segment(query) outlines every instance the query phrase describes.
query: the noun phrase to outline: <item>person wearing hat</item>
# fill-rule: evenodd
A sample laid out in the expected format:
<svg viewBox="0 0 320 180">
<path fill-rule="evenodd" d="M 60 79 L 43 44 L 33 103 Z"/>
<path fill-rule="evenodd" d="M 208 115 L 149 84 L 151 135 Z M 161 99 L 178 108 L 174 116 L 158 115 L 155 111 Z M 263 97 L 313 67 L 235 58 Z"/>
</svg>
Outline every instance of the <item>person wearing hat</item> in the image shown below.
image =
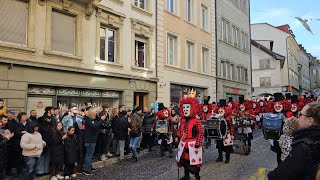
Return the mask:
<svg viewBox="0 0 320 180">
<path fill-rule="evenodd" d="M 200 104 L 199 109 L 200 107 L 199 112 L 201 112 L 200 116 L 201 120 L 205 121 L 206 120 L 213 116 L 213 111 L 212 113 L 213 108 L 212 104 L 209 104 L 210 98 L 212 97 L 208 96 L 204 98 L 204 103 L 202 104 Z M 209 138 L 207 138 L 207 133 L 206 130 L 204 136 L 206 144 L 205 146 L 207 150 L 209 148 L 207 147 L 211 145 L 211 139 Z"/>
<path fill-rule="evenodd" d="M 302 108 L 303 108 L 303 104 L 299 102 L 298 97 L 297 95 L 293 95 L 292 97 L 291 95 L 291 102 L 290 100 L 291 106 L 290 104 L 290 109 L 287 113 L 286 111 L 286 117 L 289 118 L 295 116 L 293 117 L 299 118 L 298 115 Z"/>
<path fill-rule="evenodd" d="M 216 162 L 220 162 L 223 161 L 223 150 L 226 154 L 225 164 L 226 162 L 226 164 L 230 162 L 230 153 L 232 152 L 233 138 L 232 138 L 234 133 L 231 117 L 231 113 L 232 113 L 228 107 L 225 99 L 220 99 L 219 102 L 219 106 L 218 113 L 219 115 L 224 117 L 227 121 L 227 134 L 225 138 L 221 139 L 216 139 L 216 147 L 218 150 L 219 155 L 217 159 L 216 158 Z"/>
<path fill-rule="evenodd" d="M 173 154 L 172 145 L 173 141 L 174 125 L 172 121 L 171 120 L 170 113 L 169 109 L 165 107 L 163 103 L 159 103 L 159 106 L 157 114 L 156 112 L 157 121 L 155 125 L 156 127 L 156 131 L 158 134 L 159 135 L 158 138 L 160 146 L 160 155 L 163 156 L 165 155 L 165 149 L 167 148 L 169 153 L 169 157 L 172 158 L 173 158 Z"/>
<path fill-rule="evenodd" d="M 195 91 L 191 90 L 188 97 L 181 99 L 179 106 L 180 111 L 181 121 L 179 128 L 178 135 L 180 139 L 179 147 L 177 153 L 176 159 L 178 167 L 184 167 L 184 177 L 181 178 L 181 180 L 186 180 L 190 179 L 190 173 L 194 175 L 196 180 L 200 180 L 200 171 L 202 163 L 202 154 L 203 134 L 203 130 L 202 125 L 198 118 L 196 117 L 198 112 L 198 108 L 199 104 L 195 96 Z"/>
</svg>

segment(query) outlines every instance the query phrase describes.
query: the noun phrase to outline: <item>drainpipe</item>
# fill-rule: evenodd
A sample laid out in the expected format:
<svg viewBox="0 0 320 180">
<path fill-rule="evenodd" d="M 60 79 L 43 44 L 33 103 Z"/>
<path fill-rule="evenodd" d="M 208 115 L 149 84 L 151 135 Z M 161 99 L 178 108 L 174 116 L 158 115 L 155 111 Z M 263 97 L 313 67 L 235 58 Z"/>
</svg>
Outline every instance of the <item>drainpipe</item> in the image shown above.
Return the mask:
<svg viewBox="0 0 320 180">
<path fill-rule="evenodd" d="M 158 78 L 158 52 L 157 53 L 158 49 L 158 0 L 154 1 L 156 2 L 155 11 L 155 19 L 156 23 L 155 30 L 156 34 L 154 35 L 156 36 L 155 39 L 156 42 L 155 43 L 156 48 L 154 49 L 156 49 L 155 54 L 155 64 L 156 78 Z M 158 97 L 158 83 L 160 82 L 157 82 L 156 92 L 155 101 L 157 101 Z"/>
<path fill-rule="evenodd" d="M 216 59 L 216 68 L 215 66 L 216 72 L 215 76 L 216 78 L 215 77 L 216 83 L 216 102 L 218 102 L 218 77 L 217 79 L 218 75 L 218 70 L 217 72 L 218 68 L 218 42 L 217 38 L 218 40 L 217 31 L 217 1 L 219 0 L 215 0 L 215 43 Z"/>
<path fill-rule="evenodd" d="M 290 35 L 286 37 L 286 44 L 287 58 L 287 62 L 288 76 L 288 89 L 286 90 L 289 90 L 290 84 L 290 78 L 289 73 L 290 71 L 289 66 L 289 62 L 288 64 L 289 59 L 288 44 L 288 39 L 290 36 Z"/>
<path fill-rule="evenodd" d="M 251 14 L 250 1 L 248 1 L 249 18 L 249 30 L 250 38 L 248 44 L 250 47 L 250 53 L 249 51 L 250 57 L 250 70 L 251 78 L 250 82 L 251 80 L 250 85 L 251 83 L 250 87 L 251 97 L 252 99 L 252 77 L 253 79 L 252 72 L 252 55 L 251 40 Z"/>
</svg>

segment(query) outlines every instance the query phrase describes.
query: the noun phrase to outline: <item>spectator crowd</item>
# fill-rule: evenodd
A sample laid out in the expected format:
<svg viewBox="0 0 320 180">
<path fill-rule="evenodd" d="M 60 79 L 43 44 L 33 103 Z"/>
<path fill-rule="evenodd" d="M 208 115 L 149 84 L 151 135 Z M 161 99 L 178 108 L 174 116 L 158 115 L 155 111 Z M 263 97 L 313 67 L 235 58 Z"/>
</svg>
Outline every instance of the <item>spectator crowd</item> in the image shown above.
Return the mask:
<svg viewBox="0 0 320 180">
<path fill-rule="evenodd" d="M 16 115 L 14 111 L 3 111 L 0 115 L 0 152 L 1 156 L 0 163 L 0 180 L 8 176 L 19 177 L 28 180 L 34 179 L 37 176 L 50 175 L 52 180 L 61 179 L 69 179 L 77 176 L 77 174 L 91 175 L 95 169 L 91 166 L 94 159 L 103 161 L 112 157 L 119 157 L 122 162 L 125 156 L 132 153 L 132 161 L 137 163 L 138 159 L 137 153 L 144 148 L 151 151 L 156 142 L 156 135 L 154 128 L 156 121 L 156 116 L 154 110 L 143 109 L 138 106 L 134 110 L 126 109 L 124 105 L 112 109 L 108 104 L 101 107 L 91 107 L 90 103 L 86 103 L 85 107 L 79 111 L 76 106 L 72 106 L 61 116 L 58 108 L 46 107 L 43 115 L 38 117 L 35 110 L 30 110 L 30 117 L 27 117 L 27 112 L 21 112 Z M 3 105 L 4 101 L 0 98 L 0 111 L 4 109 Z M 176 113 L 173 118 L 177 119 Z"/>
</svg>

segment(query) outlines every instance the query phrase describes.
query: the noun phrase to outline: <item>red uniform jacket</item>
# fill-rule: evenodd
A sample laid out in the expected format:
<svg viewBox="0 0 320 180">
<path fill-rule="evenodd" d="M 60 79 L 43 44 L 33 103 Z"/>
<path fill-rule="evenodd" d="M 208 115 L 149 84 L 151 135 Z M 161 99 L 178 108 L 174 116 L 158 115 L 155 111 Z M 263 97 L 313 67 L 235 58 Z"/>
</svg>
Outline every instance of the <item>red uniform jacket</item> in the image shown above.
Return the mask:
<svg viewBox="0 0 320 180">
<path fill-rule="evenodd" d="M 182 117 L 180 127 L 179 125 L 178 135 L 182 140 L 183 141 L 194 139 L 196 140 L 196 145 L 200 147 L 202 146 L 203 138 L 203 131 L 201 122 L 196 118 L 192 118 L 188 121 L 187 122 L 185 118 L 183 118 Z"/>
</svg>

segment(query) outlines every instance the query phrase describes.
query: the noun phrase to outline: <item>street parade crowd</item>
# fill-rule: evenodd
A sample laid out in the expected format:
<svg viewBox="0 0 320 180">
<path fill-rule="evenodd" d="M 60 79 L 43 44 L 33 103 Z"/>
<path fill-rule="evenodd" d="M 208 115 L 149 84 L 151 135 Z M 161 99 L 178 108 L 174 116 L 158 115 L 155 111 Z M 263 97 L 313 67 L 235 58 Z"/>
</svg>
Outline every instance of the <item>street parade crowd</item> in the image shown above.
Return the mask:
<svg viewBox="0 0 320 180">
<path fill-rule="evenodd" d="M 167 150 L 169 159 L 175 157 L 178 167 L 184 167 L 184 176 L 180 179 L 185 180 L 190 179 L 190 174 L 194 175 L 196 179 L 200 179 L 200 171 L 203 160 L 202 154 L 214 140 L 219 154 L 216 162 L 230 163 L 230 154 L 235 151 L 234 146 L 240 146 L 245 155 L 249 155 L 251 151 L 252 129 L 262 128 L 264 137 L 270 144 L 279 166 L 268 174 L 268 179 L 316 179 L 320 161 L 320 104 L 314 96 L 306 97 L 288 94 L 275 93 L 273 97 L 263 98 L 256 100 L 245 100 L 241 96 L 237 101 L 230 98 L 228 100 L 222 99 L 217 102 L 210 103 L 210 96 L 204 97 L 204 102 L 200 103 L 195 91 L 190 90 L 187 96 L 181 99 L 178 106 L 165 107 L 163 103 L 159 103 L 157 110 L 138 107 L 132 110 L 126 109 L 124 105 L 112 109 L 108 104 L 101 107 L 92 107 L 88 102 L 82 109 L 72 106 L 61 116 L 58 108 L 46 107 L 43 115 L 38 117 L 36 111 L 32 110 L 28 118 L 26 112 L 20 112 L 16 115 L 13 111 L 7 111 L 4 101 L 0 98 L 0 179 L 4 179 L 8 176 L 20 176 L 27 180 L 33 179 L 37 176 L 50 175 L 52 180 L 74 178 L 77 174 L 92 175 L 95 169 L 91 167 L 94 158 L 103 161 L 110 157 L 116 156 L 123 160 L 125 155 L 132 153 L 132 162 L 138 162 L 137 154 L 143 147 L 152 152 L 154 144 L 160 145 L 160 156 L 164 156 Z"/>
</svg>

